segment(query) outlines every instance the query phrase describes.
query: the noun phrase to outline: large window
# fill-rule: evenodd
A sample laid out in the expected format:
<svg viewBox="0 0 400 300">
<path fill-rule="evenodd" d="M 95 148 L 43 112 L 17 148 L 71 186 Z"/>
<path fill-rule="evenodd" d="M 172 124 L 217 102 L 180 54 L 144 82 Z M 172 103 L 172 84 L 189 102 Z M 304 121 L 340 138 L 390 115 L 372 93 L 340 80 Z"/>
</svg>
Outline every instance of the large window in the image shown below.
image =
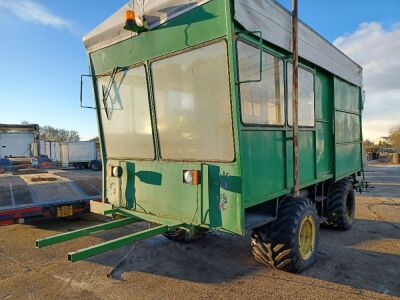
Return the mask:
<svg viewBox="0 0 400 300">
<path fill-rule="evenodd" d="M 102 76 L 97 78 L 98 92 L 101 111 L 101 118 L 105 140 L 105 146 L 108 158 L 131 158 L 154 159 L 154 149 L 150 114 L 146 74 L 144 66 L 134 68 L 119 72 L 115 76 L 110 89 L 106 101 L 103 100 L 110 82 L 111 76 Z"/>
<path fill-rule="evenodd" d="M 155 62 L 151 65 L 154 87 L 154 92 L 158 130 L 160 142 L 161 155 L 163 159 L 172 160 L 219 161 L 232 161 L 234 157 L 233 132 L 232 127 L 227 51 L 225 40 L 217 43 L 176 55 Z"/>
<path fill-rule="evenodd" d="M 241 104 L 242 122 L 246 124 L 275 125 L 284 125 L 284 88 L 283 65 L 283 61 L 267 53 L 263 52 L 262 57 L 262 80 L 259 82 L 251 82 L 240 84 Z M 260 61 L 260 50 L 243 42 L 238 41 L 239 81 L 254 80 L 259 79 Z"/>
<path fill-rule="evenodd" d="M 314 75 L 313 73 L 299 67 L 298 78 L 299 85 L 298 88 L 298 122 L 299 126 L 306 126 L 313 127 L 315 122 L 314 109 Z M 292 106 L 292 89 L 293 65 L 289 63 L 287 64 L 288 76 L 287 82 L 288 84 L 288 117 L 289 125 L 293 125 Z"/>
</svg>

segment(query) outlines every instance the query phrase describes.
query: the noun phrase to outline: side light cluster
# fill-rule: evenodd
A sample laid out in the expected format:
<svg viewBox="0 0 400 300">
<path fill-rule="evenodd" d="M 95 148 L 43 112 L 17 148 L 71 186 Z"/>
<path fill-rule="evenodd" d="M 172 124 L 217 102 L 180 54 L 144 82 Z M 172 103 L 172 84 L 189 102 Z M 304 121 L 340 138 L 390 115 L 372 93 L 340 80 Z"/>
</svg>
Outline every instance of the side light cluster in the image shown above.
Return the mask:
<svg viewBox="0 0 400 300">
<path fill-rule="evenodd" d="M 183 183 L 194 185 L 199 185 L 200 183 L 200 171 L 198 170 L 184 170 L 183 173 Z"/>
<path fill-rule="evenodd" d="M 118 166 L 110 166 L 112 165 L 108 166 L 108 176 L 111 177 L 118 177 L 118 178 L 122 176 L 123 172 L 122 167 Z"/>
</svg>

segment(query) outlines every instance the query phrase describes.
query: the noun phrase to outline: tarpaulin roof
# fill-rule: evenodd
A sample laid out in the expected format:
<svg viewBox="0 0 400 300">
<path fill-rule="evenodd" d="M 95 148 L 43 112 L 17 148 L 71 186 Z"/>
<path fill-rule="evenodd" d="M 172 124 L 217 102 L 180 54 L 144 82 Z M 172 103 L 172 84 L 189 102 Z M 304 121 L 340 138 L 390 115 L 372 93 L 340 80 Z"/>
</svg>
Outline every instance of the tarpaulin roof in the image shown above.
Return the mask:
<svg viewBox="0 0 400 300">
<path fill-rule="evenodd" d="M 128 31 L 123 28 L 125 24 L 125 11 L 132 8 L 132 3 L 134 12 L 145 18 L 145 19 L 150 30 L 151 29 L 167 21 L 193 9 L 211 0 L 133 0 L 131 4 L 127 4 L 122 7 L 110 17 L 82 38 L 88 52 L 90 52 L 106 47 L 124 40 L 136 35 L 134 32 Z"/>
<path fill-rule="evenodd" d="M 83 38 L 85 46 L 88 52 L 92 52 L 130 38 L 136 34 L 124 29 L 124 12 L 133 5 L 134 12 L 146 18 L 149 30 L 167 21 L 210 1 L 220 1 L 217 0 L 134 0 L 124 6 Z M 252 31 L 261 31 L 265 40 L 291 52 L 291 17 L 290 12 L 274 0 L 234 0 L 235 20 L 247 30 Z M 362 68 L 312 29 L 300 21 L 299 26 L 299 56 L 358 86 L 362 86 Z"/>
</svg>

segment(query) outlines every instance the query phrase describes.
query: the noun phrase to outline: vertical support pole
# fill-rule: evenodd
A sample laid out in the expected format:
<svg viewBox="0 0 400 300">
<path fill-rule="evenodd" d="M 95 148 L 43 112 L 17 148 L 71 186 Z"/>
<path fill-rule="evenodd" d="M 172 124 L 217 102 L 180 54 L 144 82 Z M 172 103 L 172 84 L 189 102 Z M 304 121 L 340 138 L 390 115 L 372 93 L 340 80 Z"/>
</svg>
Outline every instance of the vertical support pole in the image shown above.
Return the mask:
<svg viewBox="0 0 400 300">
<path fill-rule="evenodd" d="M 293 197 L 299 197 L 299 173 L 298 150 L 298 0 L 292 0 L 292 38 L 293 60 L 293 70 L 292 103 L 293 134 Z"/>
</svg>

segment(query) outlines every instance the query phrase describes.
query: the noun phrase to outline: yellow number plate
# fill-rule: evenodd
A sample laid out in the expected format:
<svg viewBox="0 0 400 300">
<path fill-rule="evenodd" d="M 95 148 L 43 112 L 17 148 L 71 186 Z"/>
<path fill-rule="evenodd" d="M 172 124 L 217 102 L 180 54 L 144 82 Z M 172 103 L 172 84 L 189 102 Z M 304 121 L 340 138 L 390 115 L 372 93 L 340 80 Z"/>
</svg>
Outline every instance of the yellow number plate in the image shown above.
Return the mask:
<svg viewBox="0 0 400 300">
<path fill-rule="evenodd" d="M 64 217 L 73 216 L 73 206 L 59 206 L 61 207 L 57 207 L 57 217 Z"/>
</svg>

